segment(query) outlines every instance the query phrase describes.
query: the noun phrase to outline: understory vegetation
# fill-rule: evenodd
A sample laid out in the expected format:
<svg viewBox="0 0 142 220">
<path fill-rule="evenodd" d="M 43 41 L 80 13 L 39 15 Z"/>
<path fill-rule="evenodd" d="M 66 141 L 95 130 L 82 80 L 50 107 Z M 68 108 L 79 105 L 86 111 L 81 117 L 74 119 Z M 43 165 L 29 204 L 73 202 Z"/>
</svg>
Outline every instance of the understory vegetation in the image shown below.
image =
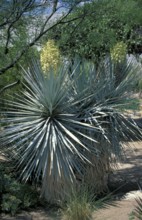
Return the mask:
<svg viewBox="0 0 142 220">
<path fill-rule="evenodd" d="M 10 213 L 12 216 L 16 214 L 19 211 L 23 210 L 27 210 L 30 208 L 34 208 L 36 207 L 44 204 L 44 202 L 41 202 L 38 190 L 33 186 L 28 184 L 20 183 L 14 175 L 12 171 L 12 169 L 9 163 L 5 162 L 2 162 L 2 164 L 0 166 L 0 212 Z"/>
</svg>

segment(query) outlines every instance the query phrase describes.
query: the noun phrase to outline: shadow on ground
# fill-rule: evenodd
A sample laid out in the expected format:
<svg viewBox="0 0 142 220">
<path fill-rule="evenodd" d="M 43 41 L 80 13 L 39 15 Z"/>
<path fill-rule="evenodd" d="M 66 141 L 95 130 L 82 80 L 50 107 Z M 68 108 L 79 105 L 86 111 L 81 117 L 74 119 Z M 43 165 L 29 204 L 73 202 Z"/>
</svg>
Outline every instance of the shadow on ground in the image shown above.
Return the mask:
<svg viewBox="0 0 142 220">
<path fill-rule="evenodd" d="M 137 190 L 141 190 L 142 188 L 142 143 L 141 141 L 139 142 L 129 143 L 129 146 L 126 147 L 126 159 L 120 163 L 118 169 L 109 175 L 109 187 L 110 191 L 113 191 L 117 192 L 126 193 L 130 191 Z"/>
</svg>

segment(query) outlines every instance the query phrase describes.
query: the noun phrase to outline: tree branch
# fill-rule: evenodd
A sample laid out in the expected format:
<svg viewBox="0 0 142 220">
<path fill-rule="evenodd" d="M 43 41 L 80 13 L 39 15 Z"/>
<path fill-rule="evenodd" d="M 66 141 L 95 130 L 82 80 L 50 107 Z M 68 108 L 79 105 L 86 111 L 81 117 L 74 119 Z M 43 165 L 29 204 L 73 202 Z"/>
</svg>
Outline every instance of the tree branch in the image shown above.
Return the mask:
<svg viewBox="0 0 142 220">
<path fill-rule="evenodd" d="M 73 10 L 81 1 L 81 0 L 78 1 L 73 5 L 72 6 L 65 15 L 60 18 L 57 22 L 50 26 L 51 27 L 46 28 L 46 26 L 49 21 L 57 11 L 58 10 L 62 7 L 61 6 L 57 8 L 57 7 L 59 0 L 54 0 L 53 2 L 52 11 L 50 15 L 47 18 L 40 30 L 38 34 L 31 42 L 26 45 L 25 46 L 17 55 L 9 64 L 4 67 L 0 69 L 0 75 L 4 74 L 7 70 L 15 66 L 15 65 L 28 50 L 31 47 L 44 35 L 53 28 L 60 24 L 67 23 L 74 21 L 81 18 L 85 16 L 84 14 L 80 16 L 78 16 L 72 19 L 70 19 L 66 21 L 65 20 L 67 17 Z M 21 12 L 18 17 L 15 18 L 15 20 L 13 20 L 13 24 L 17 22 L 23 14 L 25 11 L 29 10 L 29 7 L 31 7 L 31 4 L 34 4 L 35 0 L 30 0 L 28 3 Z M 46 4 L 45 2 L 44 4 Z M 9 38 L 8 39 L 9 41 Z"/>
<path fill-rule="evenodd" d="M 45 28 L 48 22 L 55 13 L 55 8 L 56 10 L 56 12 L 59 8 L 57 10 L 57 1 L 55 0 L 54 3 L 52 13 L 48 17 L 44 23 L 38 35 L 38 36 L 35 37 L 32 42 L 31 42 L 26 46 L 24 48 L 15 58 L 16 59 L 12 59 L 14 60 L 6 66 L 0 69 L 0 75 L 4 74 L 7 70 L 13 67 L 28 50 L 31 47 L 45 34 L 50 30 L 59 24 L 61 24 L 65 18 L 69 15 L 76 5 L 72 6 L 65 15 L 61 17 L 62 18 L 57 21 L 57 22 L 46 29 Z M 72 20 L 72 19 L 68 21 L 69 22 L 73 21 Z M 78 19 L 77 17 L 76 19 Z M 74 18 L 73 20 L 75 20 Z"/>
<path fill-rule="evenodd" d="M 54 0 L 53 5 L 52 11 L 53 13 L 56 12 L 57 8 L 58 0 Z"/>
<path fill-rule="evenodd" d="M 11 13 L 7 15 L 7 18 L 4 17 L 5 21 L 4 22 L 0 24 L 0 28 L 4 27 L 5 25 L 9 25 L 13 24 L 20 19 L 20 17 L 24 14 L 22 13 L 29 11 L 27 10 L 31 10 L 31 9 L 34 4 L 35 0 L 28 0 L 27 2 L 27 0 L 23 2 L 23 5 L 22 3 L 20 10 L 18 7 L 19 2 L 17 0 L 15 1 L 13 0 L 13 3 L 11 9 Z M 12 18 L 14 14 L 14 19 L 12 19 Z"/>
</svg>

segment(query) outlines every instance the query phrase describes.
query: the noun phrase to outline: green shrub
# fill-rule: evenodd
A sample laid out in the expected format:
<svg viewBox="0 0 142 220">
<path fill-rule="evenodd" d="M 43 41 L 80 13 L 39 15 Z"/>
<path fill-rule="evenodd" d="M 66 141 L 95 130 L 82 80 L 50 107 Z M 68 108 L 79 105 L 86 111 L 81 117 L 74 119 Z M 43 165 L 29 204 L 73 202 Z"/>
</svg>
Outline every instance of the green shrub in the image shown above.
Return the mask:
<svg viewBox="0 0 142 220">
<path fill-rule="evenodd" d="M 12 195 L 7 193 L 8 194 L 4 194 L 2 198 L 2 202 L 1 207 L 2 211 L 7 212 L 12 214 L 10 215 L 15 215 L 18 210 L 19 210 L 20 206 L 20 204 L 23 202 L 19 199 L 15 197 L 17 196 Z"/>
<path fill-rule="evenodd" d="M 128 215 L 129 219 L 130 220 L 135 220 L 135 213 L 133 211 Z"/>
<path fill-rule="evenodd" d="M 25 209 L 32 207 L 36 207 L 39 203 L 40 204 L 39 194 L 35 188 L 36 187 L 31 186 L 27 184 L 23 184 L 14 179 L 11 174 L 7 173 L 3 166 L 4 165 L 1 165 L 0 170 L 0 188 L 1 198 L 0 203 L 2 213 L 3 212 L 11 213 L 9 214 L 14 215 L 20 210 Z"/>
</svg>

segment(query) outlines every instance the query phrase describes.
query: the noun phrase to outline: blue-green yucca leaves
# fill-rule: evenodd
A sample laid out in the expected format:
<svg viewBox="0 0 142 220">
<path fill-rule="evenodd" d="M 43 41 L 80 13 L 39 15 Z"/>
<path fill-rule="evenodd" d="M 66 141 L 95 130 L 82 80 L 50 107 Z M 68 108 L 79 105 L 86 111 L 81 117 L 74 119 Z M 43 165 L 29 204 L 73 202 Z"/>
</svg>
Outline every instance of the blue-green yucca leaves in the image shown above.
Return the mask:
<svg viewBox="0 0 142 220">
<path fill-rule="evenodd" d="M 80 116 L 83 115 L 83 120 L 90 120 L 89 123 L 92 124 L 92 123 L 99 128 L 99 134 L 97 133 L 94 134 L 97 140 L 105 139 L 106 143 L 112 149 L 109 149 L 107 154 L 111 157 L 112 153 L 119 158 L 122 152 L 122 145 L 120 144 L 122 140 L 128 141 L 134 138 L 140 138 L 141 134 L 137 126 L 126 119 L 119 111 L 128 101 L 128 92 L 130 92 L 137 82 L 140 75 L 141 68 L 137 65 L 133 66 L 133 59 L 129 62 L 125 63 L 121 66 L 121 74 L 123 74 L 122 82 L 116 83 L 116 70 L 110 60 L 105 60 L 99 67 L 98 71 L 96 71 L 94 66 L 85 62 L 82 62 L 82 65 L 78 66 L 78 68 L 74 68 L 73 77 L 75 82 L 73 83 L 75 96 L 77 100 L 82 100 L 79 105 Z M 102 149 L 100 151 L 102 154 Z"/>
<path fill-rule="evenodd" d="M 76 67 L 76 62 L 73 73 L 75 79 L 75 83 L 74 84 L 76 89 L 75 90 L 77 93 L 82 95 L 82 90 L 86 95 L 87 92 L 96 94 L 92 96 L 96 98 L 96 103 L 105 103 L 109 101 L 110 103 L 114 103 L 116 106 L 116 99 L 118 99 L 120 105 L 120 101 L 122 98 L 124 103 L 127 96 L 128 99 L 128 92 L 132 90 L 140 78 L 142 73 L 141 67 L 137 64 L 133 64 L 133 58 L 128 61 L 123 63 L 124 64 L 119 64 L 119 67 L 113 64 L 109 58 L 101 62 L 97 71 L 96 72 L 95 67 L 91 62 L 89 63 L 88 63 L 83 60 L 81 64 Z"/>
<path fill-rule="evenodd" d="M 20 169 L 22 179 L 27 181 L 34 172 L 34 177 L 38 180 L 42 174 L 43 183 L 45 178 L 52 178 L 56 182 L 60 179 L 66 179 L 72 183 L 75 178 L 73 169 L 79 170 L 81 165 L 80 161 L 89 162 L 88 158 L 85 154 L 85 152 L 97 154 L 98 150 L 93 147 L 92 142 L 96 142 L 92 134 L 96 132 L 99 128 L 96 127 L 79 117 L 79 112 L 77 107 L 77 103 L 73 96 L 72 89 L 72 84 L 68 79 L 65 71 L 62 70 L 59 75 L 55 76 L 52 73 L 45 77 L 40 68 L 35 62 L 33 66 L 29 71 L 24 71 L 23 76 L 24 77 L 26 90 L 20 94 L 16 95 L 15 101 L 7 101 L 6 107 L 8 111 L 3 110 L 1 113 L 6 113 L 6 117 L 0 120 L 5 125 L 3 131 L 0 135 L 0 139 L 4 148 L 10 146 L 8 150 L 15 151 L 15 157 L 18 157 L 18 169 Z"/>
<path fill-rule="evenodd" d="M 5 114 L 5 118 L 0 119 L 4 129 L 0 134 L 0 139 L 3 149 L 7 149 L 14 153 L 17 163 L 17 167 L 20 171 L 20 175 L 26 182 L 32 175 L 37 181 L 42 177 L 43 192 L 48 191 L 47 195 L 50 200 L 50 192 L 53 199 L 57 190 L 62 194 L 65 185 L 72 183 L 76 180 L 75 172 L 80 175 L 85 173 L 87 163 L 94 167 L 95 163 L 100 164 L 99 169 L 101 169 L 101 163 L 103 168 L 102 176 L 104 173 L 105 162 L 101 160 L 106 155 L 109 162 L 112 158 L 112 154 L 120 158 L 122 150 L 122 146 L 120 142 L 122 138 L 126 140 L 132 134 L 137 136 L 138 128 L 118 112 L 118 108 L 124 103 L 128 86 L 133 86 L 129 83 L 136 78 L 130 71 L 129 66 L 125 69 L 126 76 L 120 84 L 116 88 L 114 70 L 110 62 L 104 62 L 97 73 L 94 66 L 85 62 L 75 64 L 73 68 L 72 74 L 68 75 L 68 68 L 61 68 L 55 75 L 52 70 L 44 76 L 39 65 L 35 61 L 28 71 L 23 71 L 25 91 L 17 94 L 14 101 L 8 101 L 1 114 Z"/>
</svg>

